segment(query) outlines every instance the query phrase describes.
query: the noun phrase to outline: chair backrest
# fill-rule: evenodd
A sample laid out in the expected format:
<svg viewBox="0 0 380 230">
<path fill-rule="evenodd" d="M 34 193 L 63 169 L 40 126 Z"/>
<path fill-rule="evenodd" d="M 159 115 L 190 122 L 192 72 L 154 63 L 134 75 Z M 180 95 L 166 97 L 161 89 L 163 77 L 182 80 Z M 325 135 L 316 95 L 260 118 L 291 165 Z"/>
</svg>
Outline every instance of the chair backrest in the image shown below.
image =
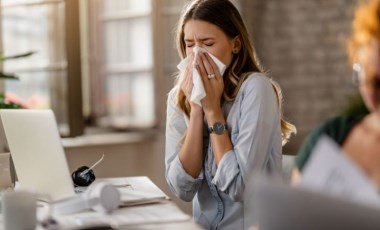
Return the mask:
<svg viewBox="0 0 380 230">
<path fill-rule="evenodd" d="M 285 182 L 289 184 L 291 179 L 292 170 L 295 164 L 295 160 L 296 156 L 294 155 L 283 155 L 282 166 L 282 175 Z"/>
</svg>

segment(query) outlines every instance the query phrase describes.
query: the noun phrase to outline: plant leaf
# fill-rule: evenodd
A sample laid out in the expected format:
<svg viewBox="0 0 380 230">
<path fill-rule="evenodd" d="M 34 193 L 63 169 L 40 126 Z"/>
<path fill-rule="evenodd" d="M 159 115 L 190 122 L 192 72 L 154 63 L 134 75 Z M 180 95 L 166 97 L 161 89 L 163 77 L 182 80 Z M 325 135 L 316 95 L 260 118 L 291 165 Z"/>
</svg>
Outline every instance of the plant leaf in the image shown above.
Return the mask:
<svg viewBox="0 0 380 230">
<path fill-rule="evenodd" d="M 0 73 L 0 79 L 16 80 L 18 80 L 20 79 L 13 74 L 9 74 L 1 72 Z"/>
<path fill-rule="evenodd" d="M 1 61 L 3 61 L 12 59 L 16 59 L 30 56 L 36 52 L 34 51 L 31 51 L 24 53 L 10 56 L 4 57 L 3 56 L 1 53 L 0 60 Z"/>
<path fill-rule="evenodd" d="M 22 106 L 14 103 L 10 103 L 0 102 L 0 109 L 18 109 L 22 108 Z"/>
</svg>

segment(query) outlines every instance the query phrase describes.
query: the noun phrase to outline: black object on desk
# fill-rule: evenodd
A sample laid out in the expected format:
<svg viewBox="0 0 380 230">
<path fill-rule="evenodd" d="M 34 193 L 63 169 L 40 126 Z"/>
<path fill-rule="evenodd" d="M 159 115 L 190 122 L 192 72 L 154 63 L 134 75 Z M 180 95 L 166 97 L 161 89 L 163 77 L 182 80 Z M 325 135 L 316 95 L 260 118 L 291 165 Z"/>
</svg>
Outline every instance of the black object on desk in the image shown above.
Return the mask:
<svg viewBox="0 0 380 230">
<path fill-rule="evenodd" d="M 72 178 L 75 186 L 89 186 L 96 178 L 94 173 L 92 169 L 88 170 L 90 168 L 87 166 L 82 166 L 80 167 L 72 173 Z M 84 171 L 88 171 L 84 173 L 83 173 Z"/>
<path fill-rule="evenodd" d="M 86 166 L 82 166 L 72 173 L 72 178 L 75 185 L 76 186 L 89 186 L 95 179 L 95 175 L 92 169 L 101 162 L 104 158 L 104 153 L 101 158 L 95 163 L 90 167 Z"/>
</svg>

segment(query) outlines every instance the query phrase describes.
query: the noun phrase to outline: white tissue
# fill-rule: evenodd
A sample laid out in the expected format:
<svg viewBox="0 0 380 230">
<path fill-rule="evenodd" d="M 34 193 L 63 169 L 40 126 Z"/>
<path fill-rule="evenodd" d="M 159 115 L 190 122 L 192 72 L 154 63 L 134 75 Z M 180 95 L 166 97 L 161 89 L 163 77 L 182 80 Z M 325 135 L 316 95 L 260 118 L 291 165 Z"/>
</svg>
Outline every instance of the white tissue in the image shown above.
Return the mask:
<svg viewBox="0 0 380 230">
<path fill-rule="evenodd" d="M 200 75 L 196 69 L 193 62 L 193 87 L 191 96 L 190 101 L 202 107 L 201 102 L 201 101 L 206 95 L 202 80 Z M 197 56 L 200 51 L 210 54 L 209 55 L 215 63 L 217 66 L 222 77 L 226 67 L 222 62 L 209 52 L 205 49 L 201 47 L 195 46 L 193 50 L 194 54 Z M 181 72 L 185 70 L 189 60 L 189 57 L 187 57 L 181 61 L 177 66 L 177 67 Z"/>
</svg>

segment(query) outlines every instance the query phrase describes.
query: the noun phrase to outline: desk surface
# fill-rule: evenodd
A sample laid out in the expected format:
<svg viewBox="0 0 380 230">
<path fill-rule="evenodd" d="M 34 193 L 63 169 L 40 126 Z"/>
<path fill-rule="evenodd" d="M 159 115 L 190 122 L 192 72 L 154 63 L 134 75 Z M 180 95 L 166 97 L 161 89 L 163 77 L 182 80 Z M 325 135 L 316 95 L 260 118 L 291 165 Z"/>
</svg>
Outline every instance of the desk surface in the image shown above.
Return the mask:
<svg viewBox="0 0 380 230">
<path fill-rule="evenodd" d="M 104 223 L 109 223 L 117 229 L 134 229 L 138 230 L 159 229 L 169 229 L 193 230 L 203 229 L 193 221 L 192 217 L 182 212 L 172 201 L 167 198 L 138 205 L 128 206 L 120 208 L 109 215 L 106 215 L 91 211 L 56 217 L 57 222 L 65 224 L 62 229 L 81 229 L 77 223 L 94 225 Z M 141 191 L 146 193 L 159 194 L 165 194 L 147 177 L 121 177 L 119 178 L 114 178 L 98 179 L 101 180 L 105 180 L 110 182 L 118 187 L 124 187 L 132 189 L 135 191 Z M 0 230 L 3 230 L 3 224 L 0 217 Z"/>
</svg>

